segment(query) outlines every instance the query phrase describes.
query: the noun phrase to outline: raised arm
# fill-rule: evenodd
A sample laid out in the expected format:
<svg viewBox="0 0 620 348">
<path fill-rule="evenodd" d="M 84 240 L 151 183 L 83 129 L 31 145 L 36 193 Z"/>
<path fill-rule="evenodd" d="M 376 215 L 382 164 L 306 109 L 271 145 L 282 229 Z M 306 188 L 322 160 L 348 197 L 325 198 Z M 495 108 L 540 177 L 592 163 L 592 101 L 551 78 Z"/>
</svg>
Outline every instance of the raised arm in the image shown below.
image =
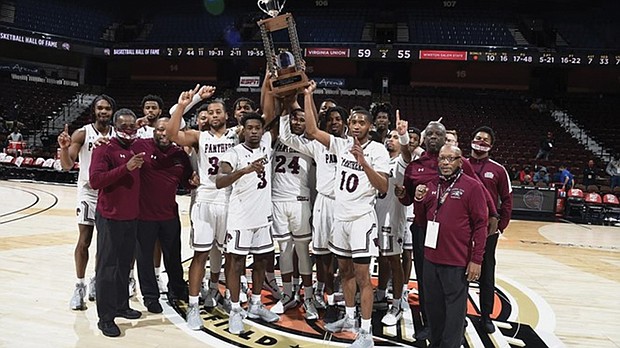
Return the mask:
<svg viewBox="0 0 620 348">
<path fill-rule="evenodd" d="M 85 132 L 82 128 L 76 131 L 70 137 L 68 134 L 68 126 L 69 125 L 65 124 L 63 132 L 59 134 L 57 141 L 59 145 L 60 150 L 60 154 L 61 166 L 63 170 L 67 171 L 73 168 L 79 152 L 85 141 Z"/>
<path fill-rule="evenodd" d="M 407 163 L 411 162 L 412 158 L 412 153 L 410 152 L 408 144 L 409 144 L 408 121 L 404 120 L 401 120 L 399 110 L 396 110 L 396 129 L 398 133 L 399 137 L 399 142 L 400 146 L 401 156 L 404 162 Z"/>
<path fill-rule="evenodd" d="M 309 86 L 304 89 L 304 109 L 306 120 L 306 136 L 310 139 L 315 139 L 328 148 L 330 147 L 330 135 L 326 132 L 319 129 L 317 123 L 317 114 L 315 104 L 314 106 L 313 94 L 316 89 L 316 82 L 311 79 Z"/>
<path fill-rule="evenodd" d="M 197 147 L 200 133 L 195 130 L 180 131 L 180 126 L 184 109 L 190 104 L 194 97 L 195 89 L 182 92 L 179 96 L 178 102 L 178 106 L 171 115 L 171 119 L 166 126 L 166 136 L 172 141 L 181 146 L 190 146 Z"/>
<path fill-rule="evenodd" d="M 304 154 L 309 156 L 314 157 L 314 153 L 312 143 L 307 139 L 295 134 L 293 134 L 290 128 L 290 115 L 285 115 L 280 117 L 279 134 L 279 139 L 281 143 L 292 148 L 297 151 Z"/>
</svg>

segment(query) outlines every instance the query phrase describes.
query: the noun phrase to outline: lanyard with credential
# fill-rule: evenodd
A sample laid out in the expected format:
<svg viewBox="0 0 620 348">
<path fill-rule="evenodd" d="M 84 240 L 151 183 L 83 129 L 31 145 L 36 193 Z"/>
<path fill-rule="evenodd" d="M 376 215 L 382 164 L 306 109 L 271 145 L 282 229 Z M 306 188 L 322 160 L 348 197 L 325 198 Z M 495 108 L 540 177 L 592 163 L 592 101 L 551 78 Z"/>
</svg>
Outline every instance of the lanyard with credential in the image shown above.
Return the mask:
<svg viewBox="0 0 620 348">
<path fill-rule="evenodd" d="M 462 173 L 462 170 L 446 190 L 440 197 L 441 186 L 440 182 L 437 189 L 437 205 L 436 209 L 434 213 L 433 221 L 436 221 L 436 218 L 439 210 L 444 203 L 447 198 L 448 195 L 451 191 L 453 187 L 460 177 Z"/>
</svg>

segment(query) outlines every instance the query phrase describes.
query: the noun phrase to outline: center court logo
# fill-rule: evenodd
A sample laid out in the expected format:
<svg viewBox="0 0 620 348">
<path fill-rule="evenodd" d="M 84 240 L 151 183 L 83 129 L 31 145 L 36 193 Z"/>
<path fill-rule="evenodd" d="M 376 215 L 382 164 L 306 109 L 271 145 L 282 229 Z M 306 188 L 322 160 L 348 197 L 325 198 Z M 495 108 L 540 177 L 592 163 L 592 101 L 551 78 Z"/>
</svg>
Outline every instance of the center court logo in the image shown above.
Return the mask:
<svg viewBox="0 0 620 348">
<path fill-rule="evenodd" d="M 479 323 L 478 286 L 474 283 L 470 284 L 468 304 L 467 323 L 464 347 L 506 347 L 510 346 L 545 347 L 551 346 L 540 337 L 556 340 L 552 334 L 555 327 L 555 319 L 551 310 L 544 300 L 528 289 L 513 281 L 498 277 L 495 295 L 495 307 L 491 316 L 498 329 L 492 334 L 485 333 Z M 244 347 L 281 347 L 292 348 L 332 346 L 343 347 L 350 345 L 356 337 L 354 333 L 331 334 L 325 331 L 323 320 L 305 320 L 303 308 L 299 306 L 286 312 L 278 322 L 269 324 L 258 320 L 244 319 L 245 331 L 241 336 L 228 333 L 228 315 L 220 308 L 201 312 L 204 325 L 197 337 L 209 345 L 220 347 L 228 345 Z M 373 312 L 373 334 L 376 347 L 408 347 L 421 345 L 413 338 L 416 330 L 421 330 L 422 320 L 420 316 L 416 280 L 410 279 L 409 284 L 410 294 L 408 299 L 409 307 L 398 324 L 390 327 L 383 326 L 380 322 L 386 310 Z M 176 313 L 182 318 L 186 317 L 187 304 L 182 302 L 174 306 Z M 277 303 L 267 291 L 263 291 L 263 303 L 267 308 Z M 378 267 L 375 262 L 371 267 L 372 281 L 376 284 Z M 248 261 L 248 270 L 252 262 L 249 256 Z M 545 331 L 542 335 L 536 330 Z M 176 325 L 186 325 L 182 322 Z M 224 287 L 220 285 L 222 292 Z"/>
</svg>

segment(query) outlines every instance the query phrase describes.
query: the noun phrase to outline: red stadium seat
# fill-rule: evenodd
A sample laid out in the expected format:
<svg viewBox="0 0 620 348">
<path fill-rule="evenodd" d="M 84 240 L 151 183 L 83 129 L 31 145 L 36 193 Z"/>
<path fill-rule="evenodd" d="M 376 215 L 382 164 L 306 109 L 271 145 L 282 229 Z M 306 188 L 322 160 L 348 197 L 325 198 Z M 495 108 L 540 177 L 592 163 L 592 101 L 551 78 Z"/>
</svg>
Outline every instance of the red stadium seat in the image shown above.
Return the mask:
<svg viewBox="0 0 620 348">
<path fill-rule="evenodd" d="M 614 194 L 608 193 L 603 196 L 604 211 L 603 212 L 603 224 L 614 224 L 620 222 L 620 200 Z"/>
<path fill-rule="evenodd" d="M 587 223 L 602 223 L 604 216 L 604 209 L 602 197 L 598 193 L 590 192 L 585 195 L 585 214 L 584 218 Z"/>
</svg>

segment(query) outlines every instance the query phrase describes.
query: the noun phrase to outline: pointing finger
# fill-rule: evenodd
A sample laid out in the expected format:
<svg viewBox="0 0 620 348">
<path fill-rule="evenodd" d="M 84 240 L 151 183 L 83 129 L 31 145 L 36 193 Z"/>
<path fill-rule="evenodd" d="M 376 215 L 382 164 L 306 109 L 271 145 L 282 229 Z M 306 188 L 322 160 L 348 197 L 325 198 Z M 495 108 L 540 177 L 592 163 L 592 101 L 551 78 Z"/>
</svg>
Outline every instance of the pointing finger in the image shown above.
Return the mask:
<svg viewBox="0 0 620 348">
<path fill-rule="evenodd" d="M 64 128 L 64 132 L 68 134 L 68 129 L 69 131 L 68 124 L 65 123 Z"/>
<path fill-rule="evenodd" d="M 397 126 L 399 124 L 401 119 L 400 116 L 400 112 L 398 108 L 396 111 L 396 122 Z"/>
</svg>

